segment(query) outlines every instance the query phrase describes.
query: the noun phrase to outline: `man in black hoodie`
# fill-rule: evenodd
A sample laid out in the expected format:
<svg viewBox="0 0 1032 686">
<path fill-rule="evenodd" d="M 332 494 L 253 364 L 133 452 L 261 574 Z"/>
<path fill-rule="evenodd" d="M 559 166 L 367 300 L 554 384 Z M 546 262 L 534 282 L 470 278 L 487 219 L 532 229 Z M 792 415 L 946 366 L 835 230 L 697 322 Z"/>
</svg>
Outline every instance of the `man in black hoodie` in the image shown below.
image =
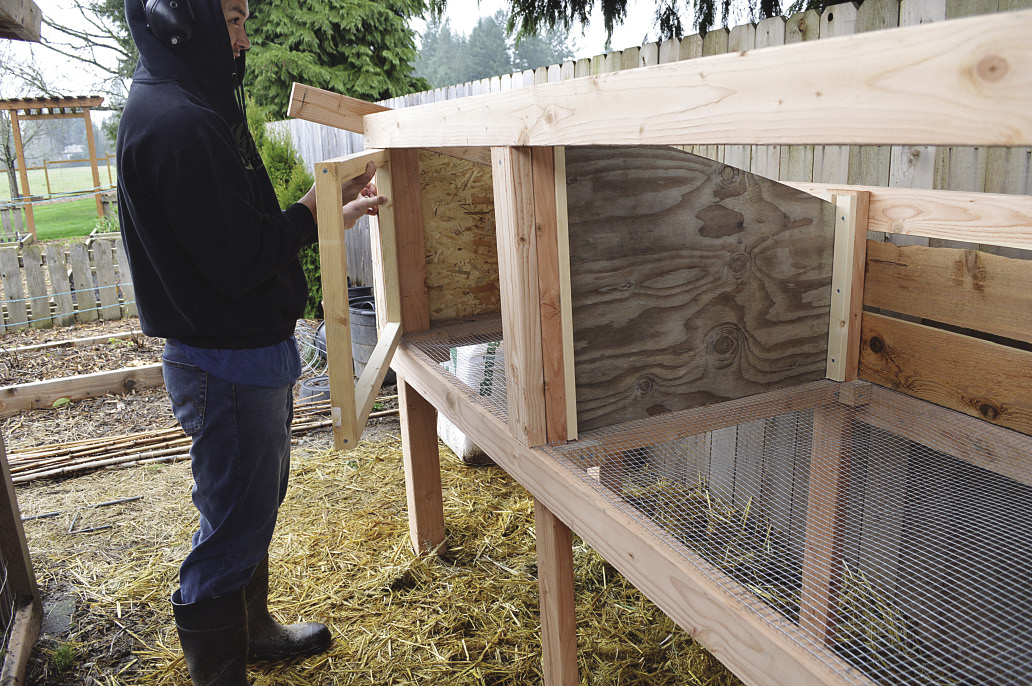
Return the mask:
<svg viewBox="0 0 1032 686">
<path fill-rule="evenodd" d="M 247 0 L 126 0 L 126 15 L 140 58 L 118 132 L 119 219 L 133 278 L 142 330 L 148 335 L 167 338 L 162 367 L 176 417 L 192 440 L 193 500 L 200 514 L 200 526 L 180 570 L 180 586 L 171 600 L 190 676 L 196 686 L 245 686 L 247 658 L 275 659 L 325 650 L 332 640 L 323 624 L 279 625 L 267 612 L 268 548 L 287 485 L 293 388 L 301 369 L 293 332 L 308 295 L 297 251 L 317 239 L 315 187 L 298 203 L 282 212 L 246 124 L 242 86 L 245 52 L 250 46 L 244 26 L 249 11 Z M 364 175 L 343 184 L 345 222 L 353 222 L 385 202 L 370 182 L 375 169 L 371 164 Z"/>
</svg>

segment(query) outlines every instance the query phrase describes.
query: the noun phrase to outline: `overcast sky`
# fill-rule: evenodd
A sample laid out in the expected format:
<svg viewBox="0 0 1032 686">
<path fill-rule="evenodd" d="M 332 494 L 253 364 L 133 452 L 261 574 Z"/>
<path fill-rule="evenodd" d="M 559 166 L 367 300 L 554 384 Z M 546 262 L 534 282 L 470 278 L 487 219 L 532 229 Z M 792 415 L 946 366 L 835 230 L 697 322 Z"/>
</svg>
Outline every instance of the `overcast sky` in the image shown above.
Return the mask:
<svg viewBox="0 0 1032 686">
<path fill-rule="evenodd" d="M 77 61 L 64 58 L 42 47 L 20 41 L 11 41 L 11 49 L 16 59 L 26 59 L 32 50 L 53 88 L 66 95 L 86 95 L 96 93 L 101 79 Z M 629 0 L 627 22 L 614 31 L 612 47 L 616 50 L 639 45 L 644 41 L 657 39 L 654 24 L 655 0 Z M 481 16 L 490 16 L 507 6 L 506 0 L 449 0 L 446 16 L 450 21 L 453 30 L 468 36 Z M 576 57 L 590 57 L 604 52 L 605 34 L 600 10 L 596 9 L 584 34 L 577 25 L 571 31 L 572 42 L 576 48 Z M 77 27 L 84 23 L 69 0 L 35 0 L 46 18 Z M 426 24 L 420 20 L 415 20 L 412 28 L 421 34 Z M 255 5 L 261 0 L 251 0 Z"/>
</svg>

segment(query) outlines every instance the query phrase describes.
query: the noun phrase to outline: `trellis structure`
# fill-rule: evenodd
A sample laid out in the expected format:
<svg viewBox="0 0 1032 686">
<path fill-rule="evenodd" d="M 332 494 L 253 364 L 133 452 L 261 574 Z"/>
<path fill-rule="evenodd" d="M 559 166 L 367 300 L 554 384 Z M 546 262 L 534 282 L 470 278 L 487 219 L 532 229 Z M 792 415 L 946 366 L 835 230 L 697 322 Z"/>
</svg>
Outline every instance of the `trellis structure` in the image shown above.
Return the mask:
<svg viewBox="0 0 1032 686">
<path fill-rule="evenodd" d="M 578 684 L 571 537 L 575 531 L 732 670 L 749 684 L 1015 683 L 1032 677 L 1027 577 L 1032 435 L 1032 262 L 956 247 L 900 247 L 867 240 L 868 230 L 1032 250 L 1032 198 L 1017 196 L 808 184 L 800 191 L 670 147 L 690 145 L 1032 145 L 1032 12 L 1025 11 L 704 58 L 394 111 L 299 85 L 292 94 L 291 115 L 363 133 L 370 151 L 318 165 L 320 241 L 336 446 L 353 447 L 388 362 L 397 370 L 412 541 L 416 551 L 430 551 L 445 540 L 435 416 L 440 410 L 535 497 L 545 684 Z M 335 189 L 370 161 L 378 164 L 377 185 L 391 199 L 372 229 L 381 343 L 356 391 L 351 382 L 344 233 Z M 494 219 L 456 231 L 455 206 L 472 212 L 471 192 L 489 182 Z"/>
<path fill-rule="evenodd" d="M 8 111 L 11 117 L 17 162 L 20 171 L 21 197 L 12 199 L 24 208 L 26 223 L 29 234 L 36 236 L 32 197 L 19 122 L 26 121 L 49 120 L 74 118 L 83 120 L 86 128 L 87 145 L 94 186 L 97 214 L 98 218 L 104 218 L 102 192 L 92 124 L 89 110 L 102 104 L 103 98 L 99 96 L 79 96 L 75 97 L 27 98 L 0 100 L 0 110 Z"/>
</svg>

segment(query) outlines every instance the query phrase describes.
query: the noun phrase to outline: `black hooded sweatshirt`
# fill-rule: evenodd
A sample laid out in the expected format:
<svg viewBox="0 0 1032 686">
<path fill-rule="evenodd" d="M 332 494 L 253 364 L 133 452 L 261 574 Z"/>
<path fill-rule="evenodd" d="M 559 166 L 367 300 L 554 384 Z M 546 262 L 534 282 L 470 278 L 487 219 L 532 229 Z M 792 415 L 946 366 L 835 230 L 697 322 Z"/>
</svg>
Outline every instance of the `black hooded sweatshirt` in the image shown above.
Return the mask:
<svg viewBox="0 0 1032 686">
<path fill-rule="evenodd" d="M 120 224 L 131 270 L 142 331 L 149 336 L 172 338 L 197 347 L 233 349 L 256 348 L 279 343 L 291 336 L 307 300 L 307 286 L 298 255 L 299 249 L 316 238 L 315 222 L 308 208 L 298 203 L 281 212 L 270 179 L 255 150 L 242 109 L 243 57 L 234 59 L 220 0 L 190 0 L 195 19 L 192 37 L 184 46 L 166 47 L 147 28 L 143 0 L 126 0 L 126 15 L 140 58 L 119 127 L 117 145 Z"/>
</svg>

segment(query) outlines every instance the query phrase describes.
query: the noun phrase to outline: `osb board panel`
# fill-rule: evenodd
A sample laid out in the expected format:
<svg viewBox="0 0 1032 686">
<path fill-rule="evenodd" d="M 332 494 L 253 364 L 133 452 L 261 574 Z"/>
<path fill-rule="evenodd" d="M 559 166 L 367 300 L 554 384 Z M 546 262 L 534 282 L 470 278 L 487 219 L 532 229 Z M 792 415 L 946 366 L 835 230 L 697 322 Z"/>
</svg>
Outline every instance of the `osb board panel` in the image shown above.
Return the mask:
<svg viewBox="0 0 1032 686">
<path fill-rule="evenodd" d="M 567 149 L 567 164 L 575 366 L 579 426 L 585 430 L 652 415 L 751 395 L 825 378 L 834 233 L 834 206 L 815 197 L 741 170 L 672 148 L 591 147 Z"/>
<path fill-rule="evenodd" d="M 427 267 L 427 286 L 431 321 L 500 312 L 500 299 L 491 167 L 421 150 L 420 155 L 420 184 L 422 196 Z"/>
</svg>

